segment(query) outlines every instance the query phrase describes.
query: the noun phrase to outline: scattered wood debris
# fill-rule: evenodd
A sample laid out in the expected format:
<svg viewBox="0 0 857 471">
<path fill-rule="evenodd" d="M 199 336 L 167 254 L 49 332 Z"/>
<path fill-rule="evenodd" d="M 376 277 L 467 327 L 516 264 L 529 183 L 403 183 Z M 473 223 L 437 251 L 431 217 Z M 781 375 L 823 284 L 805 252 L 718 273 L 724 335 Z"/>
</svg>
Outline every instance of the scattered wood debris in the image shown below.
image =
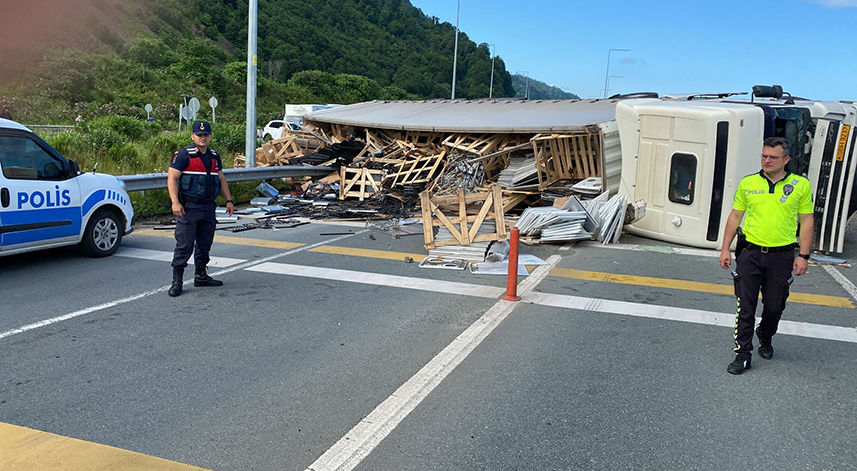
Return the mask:
<svg viewBox="0 0 857 471">
<path fill-rule="evenodd" d="M 338 124 L 306 125 L 301 131 L 285 130 L 282 138 L 265 143 L 256 152 L 257 166 L 306 164 L 336 167 L 337 172 L 321 180 L 300 182 L 301 198 L 351 200 L 358 206 L 398 200 L 402 215 L 419 207 L 424 221 L 425 244 L 428 249 L 449 245 L 466 246 L 475 242 L 501 241 L 507 238 L 506 213 L 522 214 L 518 222 L 522 235 L 532 241 L 554 242 L 594 238 L 606 243 L 617 240 L 622 228 L 625 200 L 605 200 L 587 212 L 581 203 L 600 195 L 605 182 L 601 137 L 593 132 L 550 134 L 503 133 L 493 134 L 427 132 L 364 128 Z M 556 201 L 566 202 L 572 195 L 578 207 L 567 209 L 549 207 Z M 449 239 L 437 240 L 436 227 L 449 232 Z M 490 233 L 478 232 L 488 226 L 487 222 L 494 226 Z M 245 159 L 238 154 L 235 165 L 244 165 Z"/>
</svg>

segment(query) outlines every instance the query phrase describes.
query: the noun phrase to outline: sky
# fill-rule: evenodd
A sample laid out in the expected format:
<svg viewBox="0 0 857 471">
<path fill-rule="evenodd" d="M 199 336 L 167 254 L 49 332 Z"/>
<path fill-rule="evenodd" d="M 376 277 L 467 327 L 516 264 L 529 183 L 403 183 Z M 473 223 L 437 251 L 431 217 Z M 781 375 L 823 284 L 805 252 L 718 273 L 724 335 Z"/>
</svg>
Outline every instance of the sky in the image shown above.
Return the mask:
<svg viewBox="0 0 857 471">
<path fill-rule="evenodd" d="M 477 44 L 489 43 L 511 73 L 519 72 L 585 98 L 596 98 L 603 95 L 609 67 L 609 96 L 617 93 L 654 92 L 661 94 L 734 92 L 749 92 L 754 85 L 782 85 L 784 90 L 794 96 L 820 100 L 857 100 L 857 0 L 721 0 L 715 1 L 565 0 L 460 0 L 459 30 Z M 458 0 L 409 0 L 427 15 L 455 25 Z M 627 51 L 613 51 L 609 49 L 631 49 Z"/>
</svg>

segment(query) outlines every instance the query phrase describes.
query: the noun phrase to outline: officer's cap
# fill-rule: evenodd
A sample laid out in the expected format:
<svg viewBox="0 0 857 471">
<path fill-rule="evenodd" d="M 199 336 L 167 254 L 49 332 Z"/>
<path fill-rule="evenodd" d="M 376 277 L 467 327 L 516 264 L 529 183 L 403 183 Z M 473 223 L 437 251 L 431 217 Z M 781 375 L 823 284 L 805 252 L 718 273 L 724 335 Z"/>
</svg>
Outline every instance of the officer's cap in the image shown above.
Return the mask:
<svg viewBox="0 0 857 471">
<path fill-rule="evenodd" d="M 193 133 L 198 135 L 203 134 L 211 134 L 211 129 L 210 124 L 206 121 L 202 120 L 198 120 L 193 123 Z"/>
</svg>

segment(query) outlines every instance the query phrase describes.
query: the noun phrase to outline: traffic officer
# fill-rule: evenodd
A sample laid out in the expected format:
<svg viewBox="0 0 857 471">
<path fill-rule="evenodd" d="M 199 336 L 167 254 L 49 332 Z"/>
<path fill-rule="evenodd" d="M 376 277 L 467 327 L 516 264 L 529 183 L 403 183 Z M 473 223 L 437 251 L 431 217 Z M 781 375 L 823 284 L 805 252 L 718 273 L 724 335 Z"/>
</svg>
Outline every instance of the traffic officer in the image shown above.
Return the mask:
<svg viewBox="0 0 857 471">
<path fill-rule="evenodd" d="M 173 273 L 172 284 L 168 292 L 169 296 L 178 296 L 182 291 L 184 270 L 191 255 L 194 255 L 195 271 L 194 286 L 221 286 L 223 282 L 210 277 L 206 271 L 216 226 L 216 209 L 215 198 L 222 193 L 226 199 L 226 213 L 231 216 L 235 210 L 228 184 L 222 170 L 222 163 L 219 155 L 209 147 L 211 139 L 211 129 L 208 121 L 195 121 L 192 130 L 193 145 L 185 147 L 175 152 L 168 173 L 168 187 L 173 213 L 176 217 L 176 227 L 175 232 L 176 246 L 172 263 Z"/>
<path fill-rule="evenodd" d="M 731 262 L 730 246 L 746 213 L 743 230 L 744 241 L 739 238 L 736 254 L 736 269 L 732 272 L 737 300 L 737 309 L 734 336 L 736 359 L 726 367 L 730 374 L 740 374 L 751 366 L 752 341 L 756 307 L 760 289 L 763 297 L 763 312 L 756 332 L 759 342 L 759 355 L 766 360 L 773 356 L 772 338 L 776 332 L 789 292 L 789 286 L 793 280 L 792 273 L 799 276 L 806 273 L 810 256 L 814 222 L 811 185 L 806 178 L 791 173 L 785 168 L 789 161 L 790 142 L 786 139 L 772 136 L 764 141 L 761 156 L 761 170 L 742 179 L 737 188 L 731 213 L 726 223 L 719 263 L 725 269 L 729 269 Z M 798 219 L 800 224 L 798 257 L 794 255 L 795 239 L 798 229 Z"/>
</svg>

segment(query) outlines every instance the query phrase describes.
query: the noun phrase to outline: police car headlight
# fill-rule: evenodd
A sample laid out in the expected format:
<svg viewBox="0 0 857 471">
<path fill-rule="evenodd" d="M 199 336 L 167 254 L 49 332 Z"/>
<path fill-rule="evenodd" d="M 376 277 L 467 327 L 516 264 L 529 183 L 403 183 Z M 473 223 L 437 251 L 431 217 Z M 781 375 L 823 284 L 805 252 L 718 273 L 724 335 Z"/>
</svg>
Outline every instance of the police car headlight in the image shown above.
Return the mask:
<svg viewBox="0 0 857 471">
<path fill-rule="evenodd" d="M 120 185 L 123 191 L 125 191 L 127 194 L 127 186 L 124 180 L 120 179 L 118 179 Z"/>
</svg>

